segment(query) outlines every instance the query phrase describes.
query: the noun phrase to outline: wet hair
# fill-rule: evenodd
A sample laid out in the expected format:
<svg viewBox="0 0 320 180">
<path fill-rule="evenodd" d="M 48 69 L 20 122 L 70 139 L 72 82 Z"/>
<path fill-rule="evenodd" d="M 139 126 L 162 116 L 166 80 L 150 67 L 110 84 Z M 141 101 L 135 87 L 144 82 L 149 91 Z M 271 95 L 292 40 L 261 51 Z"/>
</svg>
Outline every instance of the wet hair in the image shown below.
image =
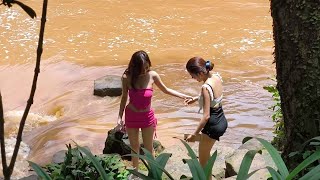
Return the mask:
<svg viewBox="0 0 320 180">
<path fill-rule="evenodd" d="M 203 58 L 199 57 L 193 57 L 187 62 L 186 67 L 187 71 L 192 74 L 196 74 L 196 75 L 202 72 L 206 74 L 207 74 L 213 69 L 214 65 L 211 61 L 205 61 Z"/>
<path fill-rule="evenodd" d="M 140 51 L 135 52 L 132 56 L 127 69 L 125 70 L 124 74 L 129 75 L 132 88 L 135 89 L 135 84 L 139 75 L 141 75 L 144 69 L 146 62 L 149 66 L 150 69 L 151 65 L 151 62 L 148 55 L 145 51 L 140 50 Z M 150 70 L 149 68 L 148 70 Z"/>
</svg>

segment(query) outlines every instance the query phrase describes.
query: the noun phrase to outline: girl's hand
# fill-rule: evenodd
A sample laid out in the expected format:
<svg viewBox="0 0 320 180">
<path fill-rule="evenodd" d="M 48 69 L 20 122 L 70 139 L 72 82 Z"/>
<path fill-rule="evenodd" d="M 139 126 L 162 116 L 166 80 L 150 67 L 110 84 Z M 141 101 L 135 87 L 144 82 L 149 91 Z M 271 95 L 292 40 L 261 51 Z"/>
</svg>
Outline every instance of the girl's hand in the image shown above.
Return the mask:
<svg viewBox="0 0 320 180">
<path fill-rule="evenodd" d="M 124 123 L 122 119 L 120 117 L 117 122 L 117 125 L 114 129 L 117 131 L 124 131 Z"/>
<path fill-rule="evenodd" d="M 189 105 L 193 103 L 197 100 L 197 97 L 189 97 L 191 98 L 186 98 L 184 102 L 186 105 Z"/>
<path fill-rule="evenodd" d="M 191 134 L 189 135 L 185 138 L 185 141 L 190 142 L 195 142 L 196 136 L 197 135 Z"/>
</svg>

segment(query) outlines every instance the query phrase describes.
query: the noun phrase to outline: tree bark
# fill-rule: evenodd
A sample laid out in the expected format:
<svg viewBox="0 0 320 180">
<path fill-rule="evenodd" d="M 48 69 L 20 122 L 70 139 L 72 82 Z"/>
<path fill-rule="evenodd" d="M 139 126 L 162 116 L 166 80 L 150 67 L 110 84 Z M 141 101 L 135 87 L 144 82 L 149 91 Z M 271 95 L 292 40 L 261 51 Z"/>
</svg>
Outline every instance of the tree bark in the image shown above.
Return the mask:
<svg viewBox="0 0 320 180">
<path fill-rule="evenodd" d="M 273 19 L 273 29 L 275 46 L 274 53 L 278 83 L 277 86 L 281 99 L 281 106 L 283 113 L 284 124 L 286 137 L 284 147 L 283 156 L 287 165 L 291 170 L 300 160 L 288 157 L 289 153 L 295 151 L 300 150 L 301 145 L 309 139 L 320 135 L 320 70 L 319 66 L 320 52 L 320 0 L 271 0 L 271 15 Z"/>
</svg>

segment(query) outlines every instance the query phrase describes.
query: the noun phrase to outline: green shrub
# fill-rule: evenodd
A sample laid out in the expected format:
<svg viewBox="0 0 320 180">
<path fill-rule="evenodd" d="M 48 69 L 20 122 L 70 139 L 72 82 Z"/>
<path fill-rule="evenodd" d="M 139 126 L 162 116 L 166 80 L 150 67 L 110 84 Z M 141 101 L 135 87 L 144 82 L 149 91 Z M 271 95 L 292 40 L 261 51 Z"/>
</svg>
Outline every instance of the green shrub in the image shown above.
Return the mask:
<svg viewBox="0 0 320 180">
<path fill-rule="evenodd" d="M 269 108 L 272 109 L 274 113 L 273 112 L 272 118 L 273 122 L 275 122 L 273 134 L 275 135 L 273 141 L 272 139 L 272 143 L 277 149 L 282 150 L 283 150 L 283 146 L 285 139 L 283 115 L 282 113 L 280 97 L 279 93 L 276 87 L 272 85 L 268 85 L 270 86 L 264 86 L 263 88 L 272 94 L 273 99 L 275 102 L 276 103 Z"/>
<path fill-rule="evenodd" d="M 278 151 L 270 143 L 265 140 L 260 138 L 256 138 L 266 149 L 270 155 L 274 162 L 277 167 L 278 170 L 273 169 L 273 168 L 268 166 L 266 167 L 271 175 L 273 180 L 290 180 L 300 178 L 298 179 L 301 180 L 319 180 L 320 178 L 319 176 L 320 172 L 320 164 L 317 165 L 313 168 L 308 171 L 304 176 L 300 177 L 299 177 L 299 173 L 304 170 L 310 165 L 320 160 L 320 150 L 318 150 L 313 153 L 307 158 L 302 162 L 294 169 L 289 173 L 288 169 L 280 155 Z M 251 137 L 247 137 L 243 139 L 243 143 L 247 142 L 249 140 L 253 138 Z M 246 179 L 251 175 L 254 173 L 254 172 L 249 175 L 245 175 L 245 179 Z M 250 164 L 245 164 L 250 167 L 251 163 L 250 161 Z M 236 179 L 243 180 L 239 178 L 238 178 Z M 320 140 L 320 137 L 316 137 L 319 138 Z"/>
<path fill-rule="evenodd" d="M 120 180 L 125 180 L 129 174 L 129 171 L 126 170 L 120 156 L 116 154 L 103 155 L 99 156 L 95 156 L 88 150 L 82 147 L 78 146 L 74 148 L 71 148 L 71 144 L 67 145 L 68 150 L 66 153 L 65 159 L 63 163 L 55 164 L 50 164 L 45 167 L 45 171 L 35 164 L 30 161 L 30 164 L 39 176 L 47 180 L 49 175 L 50 179 L 57 180 L 75 179 L 79 180 L 86 179 L 98 179 L 109 180 L 113 179 Z"/>
</svg>

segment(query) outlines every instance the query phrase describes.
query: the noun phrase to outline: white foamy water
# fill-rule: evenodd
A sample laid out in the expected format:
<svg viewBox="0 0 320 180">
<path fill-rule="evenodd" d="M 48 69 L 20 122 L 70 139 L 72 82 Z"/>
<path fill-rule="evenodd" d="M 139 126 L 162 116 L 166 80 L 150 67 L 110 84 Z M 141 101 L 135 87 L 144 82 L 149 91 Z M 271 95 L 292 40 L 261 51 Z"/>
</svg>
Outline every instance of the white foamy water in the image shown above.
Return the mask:
<svg viewBox="0 0 320 180">
<path fill-rule="evenodd" d="M 4 114 L 5 126 L 5 145 L 6 151 L 7 163 L 9 166 L 16 142 L 16 138 L 19 126 L 23 113 L 23 111 L 9 111 Z M 30 175 L 29 169 L 30 169 L 27 159 L 30 152 L 30 147 L 22 140 L 16 161 L 14 171 L 12 175 L 12 179 L 19 179 L 26 176 Z M 56 120 L 57 118 L 53 116 L 42 115 L 33 113 L 29 113 L 24 127 L 24 132 L 29 132 L 36 128 L 40 126 Z M 0 166 L 0 176 L 3 176 L 2 171 L 2 166 Z M 1 163 L 2 161 L 0 156 Z"/>
</svg>

